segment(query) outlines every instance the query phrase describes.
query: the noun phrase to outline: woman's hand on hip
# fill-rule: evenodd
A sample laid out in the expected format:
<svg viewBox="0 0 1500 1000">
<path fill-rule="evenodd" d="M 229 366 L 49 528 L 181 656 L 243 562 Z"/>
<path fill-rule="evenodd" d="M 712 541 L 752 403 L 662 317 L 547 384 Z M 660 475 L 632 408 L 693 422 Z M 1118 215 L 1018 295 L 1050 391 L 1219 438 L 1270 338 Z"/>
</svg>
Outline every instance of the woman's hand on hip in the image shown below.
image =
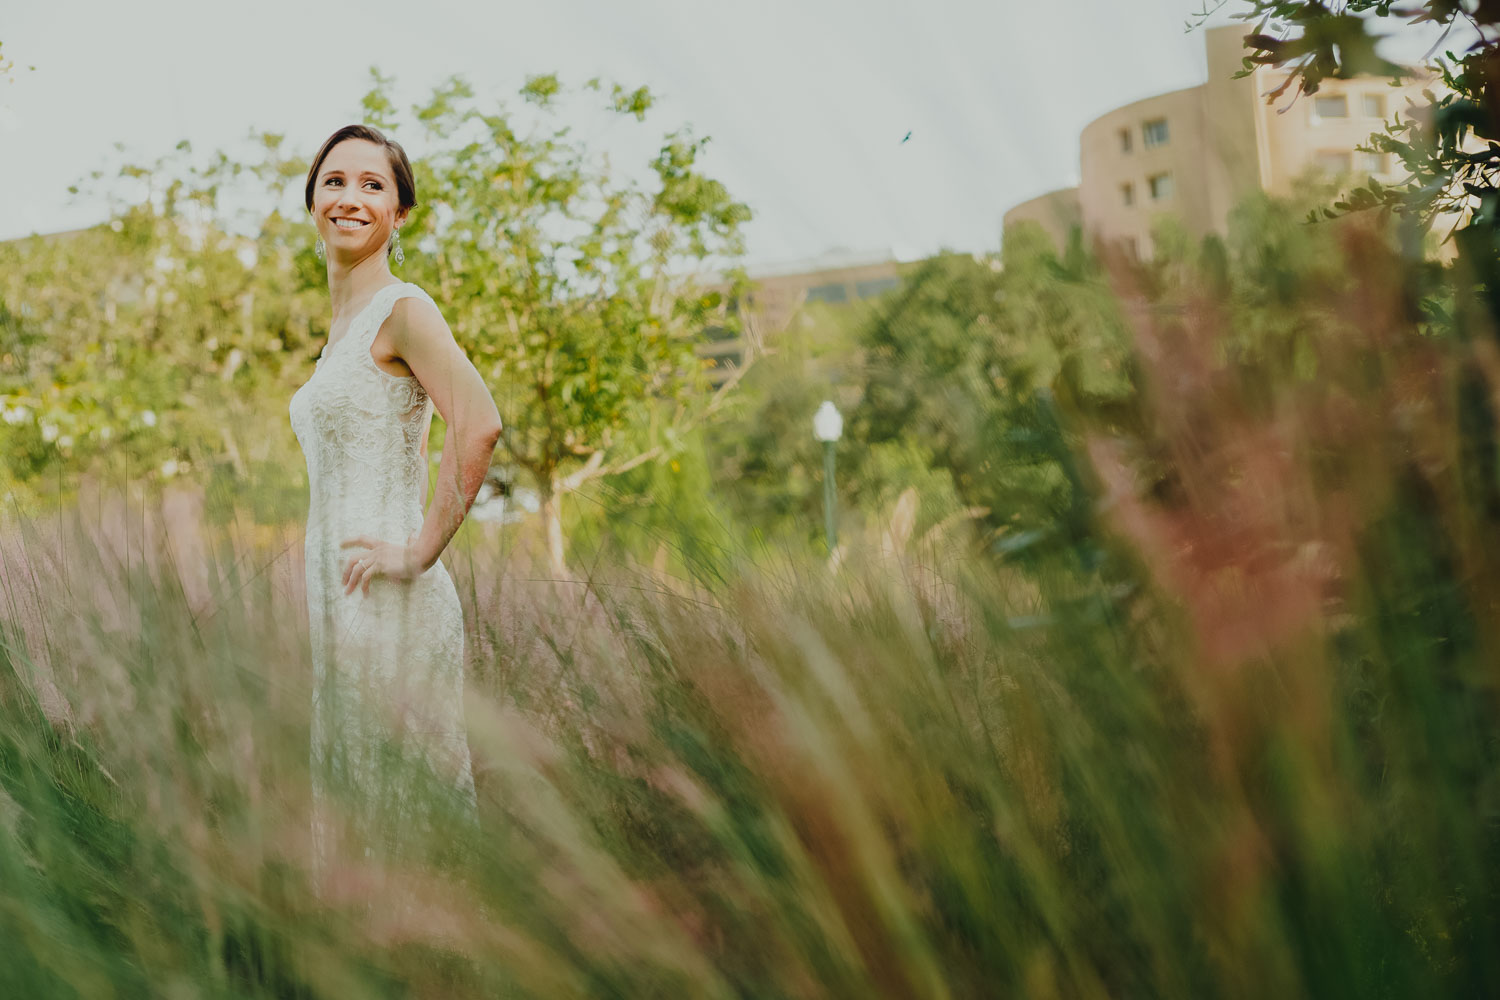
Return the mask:
<svg viewBox="0 0 1500 1000">
<path fill-rule="evenodd" d="M 356 588 L 362 588 L 364 594 L 368 596 L 370 581 L 378 575 L 395 580 L 412 580 L 422 573 L 417 559 L 409 544 L 401 545 L 365 536 L 358 536 L 342 541 L 339 548 L 359 547 L 365 550 L 354 555 L 344 566 L 342 581 L 346 594 L 352 593 Z"/>
</svg>

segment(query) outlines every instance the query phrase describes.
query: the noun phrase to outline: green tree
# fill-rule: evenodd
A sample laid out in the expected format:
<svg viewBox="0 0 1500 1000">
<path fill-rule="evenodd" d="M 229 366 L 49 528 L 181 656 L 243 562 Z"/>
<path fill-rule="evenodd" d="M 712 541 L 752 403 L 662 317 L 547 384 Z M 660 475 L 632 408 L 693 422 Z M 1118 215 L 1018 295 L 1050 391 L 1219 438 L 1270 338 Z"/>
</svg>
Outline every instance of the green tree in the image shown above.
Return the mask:
<svg viewBox="0 0 1500 1000">
<path fill-rule="evenodd" d="M 789 336 L 772 352 L 754 362 L 729 413 L 709 427 L 705 435 L 715 482 L 723 486 L 723 500 L 759 542 L 778 541 L 799 548 L 822 536 L 821 446 L 813 439 L 811 417 L 822 400 L 833 394 L 835 387 L 797 338 Z"/>
<path fill-rule="evenodd" d="M 851 432 L 869 447 L 871 459 L 882 456 L 879 446 L 899 443 L 923 451 L 934 468 L 947 470 L 963 504 L 984 509 L 1003 552 L 1039 551 L 1040 543 L 1062 541 L 1075 530 L 1070 521 L 1086 504 L 1084 486 L 1074 469 L 1063 425 L 1080 411 L 1099 412 L 1132 390 L 1125 364 L 1129 344 L 1103 269 L 1076 243 L 1060 258 L 1038 228 L 1022 225 L 1007 231 L 1001 269 L 963 255 L 942 255 L 924 263 L 865 329 L 866 371 L 863 399 L 853 416 Z M 872 486 L 880 479 L 877 462 L 864 471 Z"/>
<path fill-rule="evenodd" d="M 725 413 L 715 420 L 704 436 L 714 481 L 722 486 L 721 500 L 748 530 L 747 543 L 785 545 L 799 551 L 811 543 L 823 547 L 822 445 L 813 437 L 812 416 L 824 399 L 831 399 L 846 411 L 859 394 L 860 334 L 871 313 L 870 302 L 858 300 L 840 304 L 804 303 L 781 331 L 772 336 L 747 371 Z M 851 477 L 840 474 L 841 493 L 857 488 Z M 856 496 L 862 506 L 878 504 L 878 497 Z M 846 447 L 863 447 L 849 436 Z"/>
<path fill-rule="evenodd" d="M 284 185 L 290 168 L 275 153 L 281 137 L 263 136 L 264 161 L 247 167 L 220 156 L 202 168 L 191 167 L 187 143 L 149 164 L 124 163 L 113 176 L 97 170 L 82 184 L 100 186 L 111 202 L 111 221 L 82 231 L 0 243 L 0 476 L 7 491 L 23 499 L 62 485 L 65 493 L 86 471 L 146 482 L 197 475 L 241 488 L 249 478 L 269 489 L 250 491 L 252 502 L 268 495 L 286 498 L 301 476 L 284 410 L 326 326 L 326 300 L 313 284 L 320 276 L 309 252 L 305 266 L 290 246 L 294 230 L 276 213 L 255 220 L 253 236 L 238 236 L 225 229 L 222 192 L 258 175 L 270 191 Z M 289 507 L 258 510 L 268 519 L 285 518 Z"/>
<path fill-rule="evenodd" d="M 565 567 L 561 501 L 584 484 L 668 456 L 684 429 L 701 420 L 710 401 L 692 341 L 709 322 L 733 326 L 723 295 L 705 290 L 691 275 L 712 259 L 732 260 L 744 251 L 740 227 L 751 213 L 697 165 L 706 143 L 683 129 L 665 134 L 649 167 L 654 182 L 646 189 L 616 171 L 555 120 L 563 105 L 563 89 L 555 75 L 530 77 L 519 93 L 532 127 L 505 105 L 479 101 L 468 83 L 455 76 L 413 111 L 422 133 L 419 186 L 424 198 L 407 227 L 408 241 L 423 252 L 410 254 L 406 271 L 429 288 L 479 369 L 500 396 L 504 455 L 532 477 L 540 490 L 549 557 L 556 572 Z M 616 84 L 604 97 L 608 113 L 643 123 L 655 101 L 647 89 L 627 90 Z M 374 120 L 389 127 L 386 80 L 378 78 L 364 105 Z M 580 94 L 605 94 L 597 78 L 583 85 Z"/>
</svg>

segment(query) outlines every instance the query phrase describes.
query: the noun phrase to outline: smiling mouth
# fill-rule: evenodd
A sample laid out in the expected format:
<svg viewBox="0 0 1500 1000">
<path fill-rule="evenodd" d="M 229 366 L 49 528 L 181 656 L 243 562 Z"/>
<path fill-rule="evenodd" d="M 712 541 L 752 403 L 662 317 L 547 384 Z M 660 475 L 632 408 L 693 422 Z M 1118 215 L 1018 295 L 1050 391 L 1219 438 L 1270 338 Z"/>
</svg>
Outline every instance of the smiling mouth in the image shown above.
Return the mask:
<svg viewBox="0 0 1500 1000">
<path fill-rule="evenodd" d="M 351 230 L 361 228 L 369 223 L 358 220 L 345 218 L 335 219 L 334 223 L 337 228 Z"/>
</svg>

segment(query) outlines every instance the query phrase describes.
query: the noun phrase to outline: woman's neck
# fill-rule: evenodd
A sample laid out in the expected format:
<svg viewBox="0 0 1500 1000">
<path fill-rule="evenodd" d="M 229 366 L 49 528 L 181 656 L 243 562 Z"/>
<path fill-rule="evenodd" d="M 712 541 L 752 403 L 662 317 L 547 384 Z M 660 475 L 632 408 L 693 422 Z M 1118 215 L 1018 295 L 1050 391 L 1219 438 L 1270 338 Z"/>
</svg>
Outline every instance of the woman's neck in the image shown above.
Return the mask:
<svg viewBox="0 0 1500 1000">
<path fill-rule="evenodd" d="M 386 256 L 382 253 L 373 253 L 361 259 L 347 263 L 330 259 L 328 263 L 328 281 L 332 313 L 335 320 L 347 314 L 349 310 L 361 308 L 378 289 L 393 282 L 394 276 L 390 273 Z"/>
</svg>

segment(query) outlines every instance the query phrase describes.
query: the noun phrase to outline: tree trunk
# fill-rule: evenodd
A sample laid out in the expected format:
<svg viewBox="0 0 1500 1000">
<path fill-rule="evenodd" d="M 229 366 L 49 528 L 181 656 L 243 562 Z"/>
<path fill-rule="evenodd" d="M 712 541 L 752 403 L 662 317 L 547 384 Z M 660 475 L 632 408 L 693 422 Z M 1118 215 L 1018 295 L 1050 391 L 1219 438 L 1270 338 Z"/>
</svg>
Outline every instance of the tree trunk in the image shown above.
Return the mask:
<svg viewBox="0 0 1500 1000">
<path fill-rule="evenodd" d="M 564 543 L 560 512 L 560 503 L 562 496 L 559 480 L 554 476 L 542 482 L 542 494 L 540 502 L 540 511 L 543 521 L 548 555 L 551 571 L 558 580 L 564 578 L 566 571 L 564 556 Z"/>
</svg>

